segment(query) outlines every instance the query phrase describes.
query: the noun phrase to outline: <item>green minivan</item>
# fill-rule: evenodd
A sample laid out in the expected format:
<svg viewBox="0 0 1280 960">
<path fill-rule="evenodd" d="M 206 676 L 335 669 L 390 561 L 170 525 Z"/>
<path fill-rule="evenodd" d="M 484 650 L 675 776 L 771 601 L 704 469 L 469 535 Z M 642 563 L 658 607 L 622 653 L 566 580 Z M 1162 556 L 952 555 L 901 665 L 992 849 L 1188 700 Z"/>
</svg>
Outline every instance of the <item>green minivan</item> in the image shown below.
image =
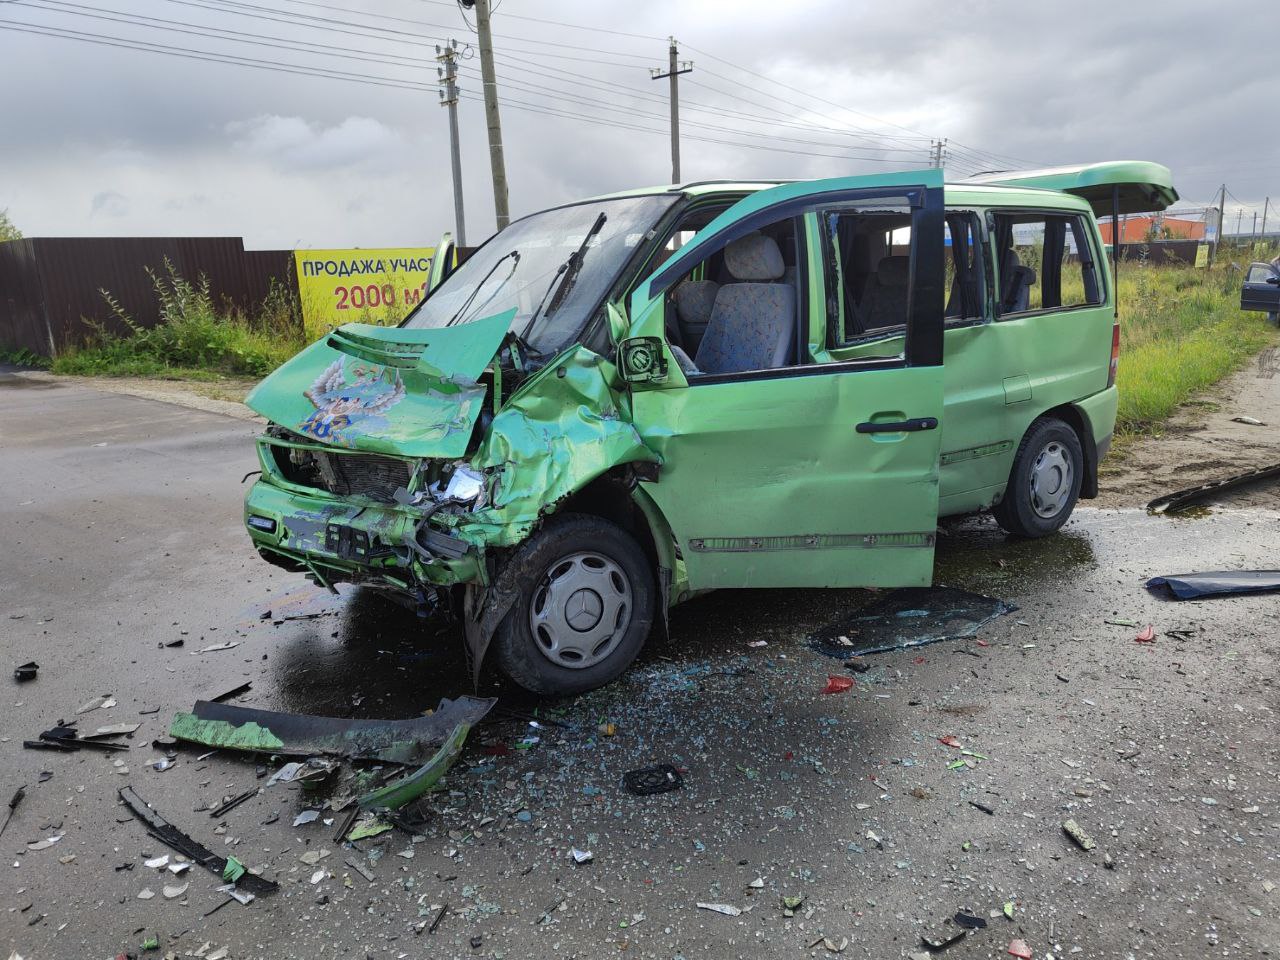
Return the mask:
<svg viewBox="0 0 1280 960">
<path fill-rule="evenodd" d="M 946 185 L 939 169 L 801 182 L 704 182 L 628 192 L 553 208 L 515 221 L 450 271 L 454 256 L 440 250 L 440 280 L 398 328 L 353 323 L 333 330 L 258 385 L 246 402 L 271 422 L 257 442 L 262 472 L 245 499 L 246 528 L 262 558 L 328 586 L 347 581 L 385 590 L 423 613 L 446 610 L 461 620 L 475 677 L 490 646 L 503 673 L 526 689 L 553 696 L 592 689 L 621 675 L 674 603 L 715 588 L 929 585 L 938 517 L 989 510 L 1010 535 L 1039 538 L 1063 526 L 1079 497 L 1092 498 L 1114 425 L 1119 337 L 1114 285 L 1095 217 L 1163 209 L 1177 199 L 1167 168 L 1147 162 L 1113 162 L 1041 171 L 989 174 Z"/>
</svg>

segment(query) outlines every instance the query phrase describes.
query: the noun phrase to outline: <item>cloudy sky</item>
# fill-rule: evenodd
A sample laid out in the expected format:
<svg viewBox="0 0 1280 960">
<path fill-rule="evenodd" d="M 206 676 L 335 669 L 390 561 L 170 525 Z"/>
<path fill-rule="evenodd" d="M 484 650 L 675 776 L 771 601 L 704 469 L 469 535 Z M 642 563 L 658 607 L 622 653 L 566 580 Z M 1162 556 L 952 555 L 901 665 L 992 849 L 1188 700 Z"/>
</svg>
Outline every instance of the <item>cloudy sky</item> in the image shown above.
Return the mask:
<svg viewBox="0 0 1280 960">
<path fill-rule="evenodd" d="M 1278 84 L 1273 41 L 1253 5 L 1194 2 L 1018 2 L 651 0 L 643 4 L 576 0 L 500 0 L 494 19 L 511 208 L 514 216 L 571 199 L 670 179 L 665 81 L 652 82 L 647 68 L 666 64 L 667 36 L 674 33 L 694 71 L 682 78 L 683 178 L 820 177 L 924 166 L 932 137 L 948 139 L 948 175 L 958 179 L 977 169 L 1120 158 L 1153 159 L 1171 166 L 1186 206 L 1205 206 L 1226 181 L 1228 233 L 1240 208 L 1246 230 L 1267 196 L 1280 198 L 1280 125 L 1272 119 Z M 6 65 L 6 94 L 0 112 L 0 204 L 28 236 L 241 235 L 250 248 L 430 245 L 453 223 L 446 116 L 437 103 L 435 44 L 455 37 L 463 48 L 460 115 L 469 243 L 479 242 L 495 227 L 478 60 L 468 15 L 446 0 L 0 0 L 0 61 Z"/>
</svg>

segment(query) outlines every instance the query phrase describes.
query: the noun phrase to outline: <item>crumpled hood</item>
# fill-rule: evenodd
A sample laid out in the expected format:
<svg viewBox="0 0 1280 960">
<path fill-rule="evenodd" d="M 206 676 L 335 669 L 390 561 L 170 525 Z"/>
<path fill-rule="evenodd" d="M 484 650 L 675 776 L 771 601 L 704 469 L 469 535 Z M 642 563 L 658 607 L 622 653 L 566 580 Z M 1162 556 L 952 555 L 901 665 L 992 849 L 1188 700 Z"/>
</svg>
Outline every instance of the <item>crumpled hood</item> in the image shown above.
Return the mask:
<svg viewBox="0 0 1280 960">
<path fill-rule="evenodd" d="M 400 456 L 454 459 L 464 456 L 487 389 L 476 381 L 500 348 L 515 310 L 454 327 L 434 329 L 391 328 L 365 324 L 346 324 L 300 352 L 254 388 L 244 402 L 255 412 L 288 429 L 325 444 Z"/>
</svg>

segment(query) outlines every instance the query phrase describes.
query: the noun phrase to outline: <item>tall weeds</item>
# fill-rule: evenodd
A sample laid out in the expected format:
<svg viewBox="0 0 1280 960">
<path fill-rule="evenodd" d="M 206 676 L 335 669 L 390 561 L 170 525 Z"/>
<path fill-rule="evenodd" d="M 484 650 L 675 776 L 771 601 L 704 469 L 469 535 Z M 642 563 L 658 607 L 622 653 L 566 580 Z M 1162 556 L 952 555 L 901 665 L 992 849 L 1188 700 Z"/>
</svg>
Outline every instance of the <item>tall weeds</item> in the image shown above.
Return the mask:
<svg viewBox="0 0 1280 960">
<path fill-rule="evenodd" d="M 128 331 L 119 335 L 102 324 L 92 324 L 93 332 L 84 344 L 72 346 L 55 359 L 51 367 L 55 373 L 193 377 L 225 375 L 249 377 L 265 376 L 306 345 L 296 302 L 286 287 L 274 281 L 265 300 L 251 316 L 233 307 L 218 308 L 211 294 L 208 278 L 201 276 L 195 283 L 182 277 L 166 258 L 162 273 L 147 269 L 160 310 L 160 322 L 152 328 L 139 325 L 107 290 L 100 291 L 116 320 Z"/>
</svg>

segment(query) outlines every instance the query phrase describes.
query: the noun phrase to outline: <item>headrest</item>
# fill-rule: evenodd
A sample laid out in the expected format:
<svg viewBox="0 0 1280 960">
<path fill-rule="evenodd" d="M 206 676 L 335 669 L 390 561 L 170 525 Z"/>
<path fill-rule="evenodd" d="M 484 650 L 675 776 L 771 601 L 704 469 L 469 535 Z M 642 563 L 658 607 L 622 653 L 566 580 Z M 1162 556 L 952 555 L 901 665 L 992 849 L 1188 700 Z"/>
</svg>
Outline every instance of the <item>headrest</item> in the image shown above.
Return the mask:
<svg viewBox="0 0 1280 960">
<path fill-rule="evenodd" d="M 673 297 L 678 315 L 686 323 L 696 323 L 705 324 L 709 321 L 720 285 L 710 280 L 684 280 L 673 289 Z"/>
<path fill-rule="evenodd" d="M 778 244 L 770 237 L 757 233 L 747 235 L 727 245 L 724 253 L 725 265 L 732 277 L 741 281 L 776 281 L 784 275 L 785 265 Z"/>
<path fill-rule="evenodd" d="M 882 258 L 877 265 L 877 278 L 881 284 L 892 286 L 905 286 L 909 280 L 910 260 L 908 256 L 887 256 Z"/>
</svg>

